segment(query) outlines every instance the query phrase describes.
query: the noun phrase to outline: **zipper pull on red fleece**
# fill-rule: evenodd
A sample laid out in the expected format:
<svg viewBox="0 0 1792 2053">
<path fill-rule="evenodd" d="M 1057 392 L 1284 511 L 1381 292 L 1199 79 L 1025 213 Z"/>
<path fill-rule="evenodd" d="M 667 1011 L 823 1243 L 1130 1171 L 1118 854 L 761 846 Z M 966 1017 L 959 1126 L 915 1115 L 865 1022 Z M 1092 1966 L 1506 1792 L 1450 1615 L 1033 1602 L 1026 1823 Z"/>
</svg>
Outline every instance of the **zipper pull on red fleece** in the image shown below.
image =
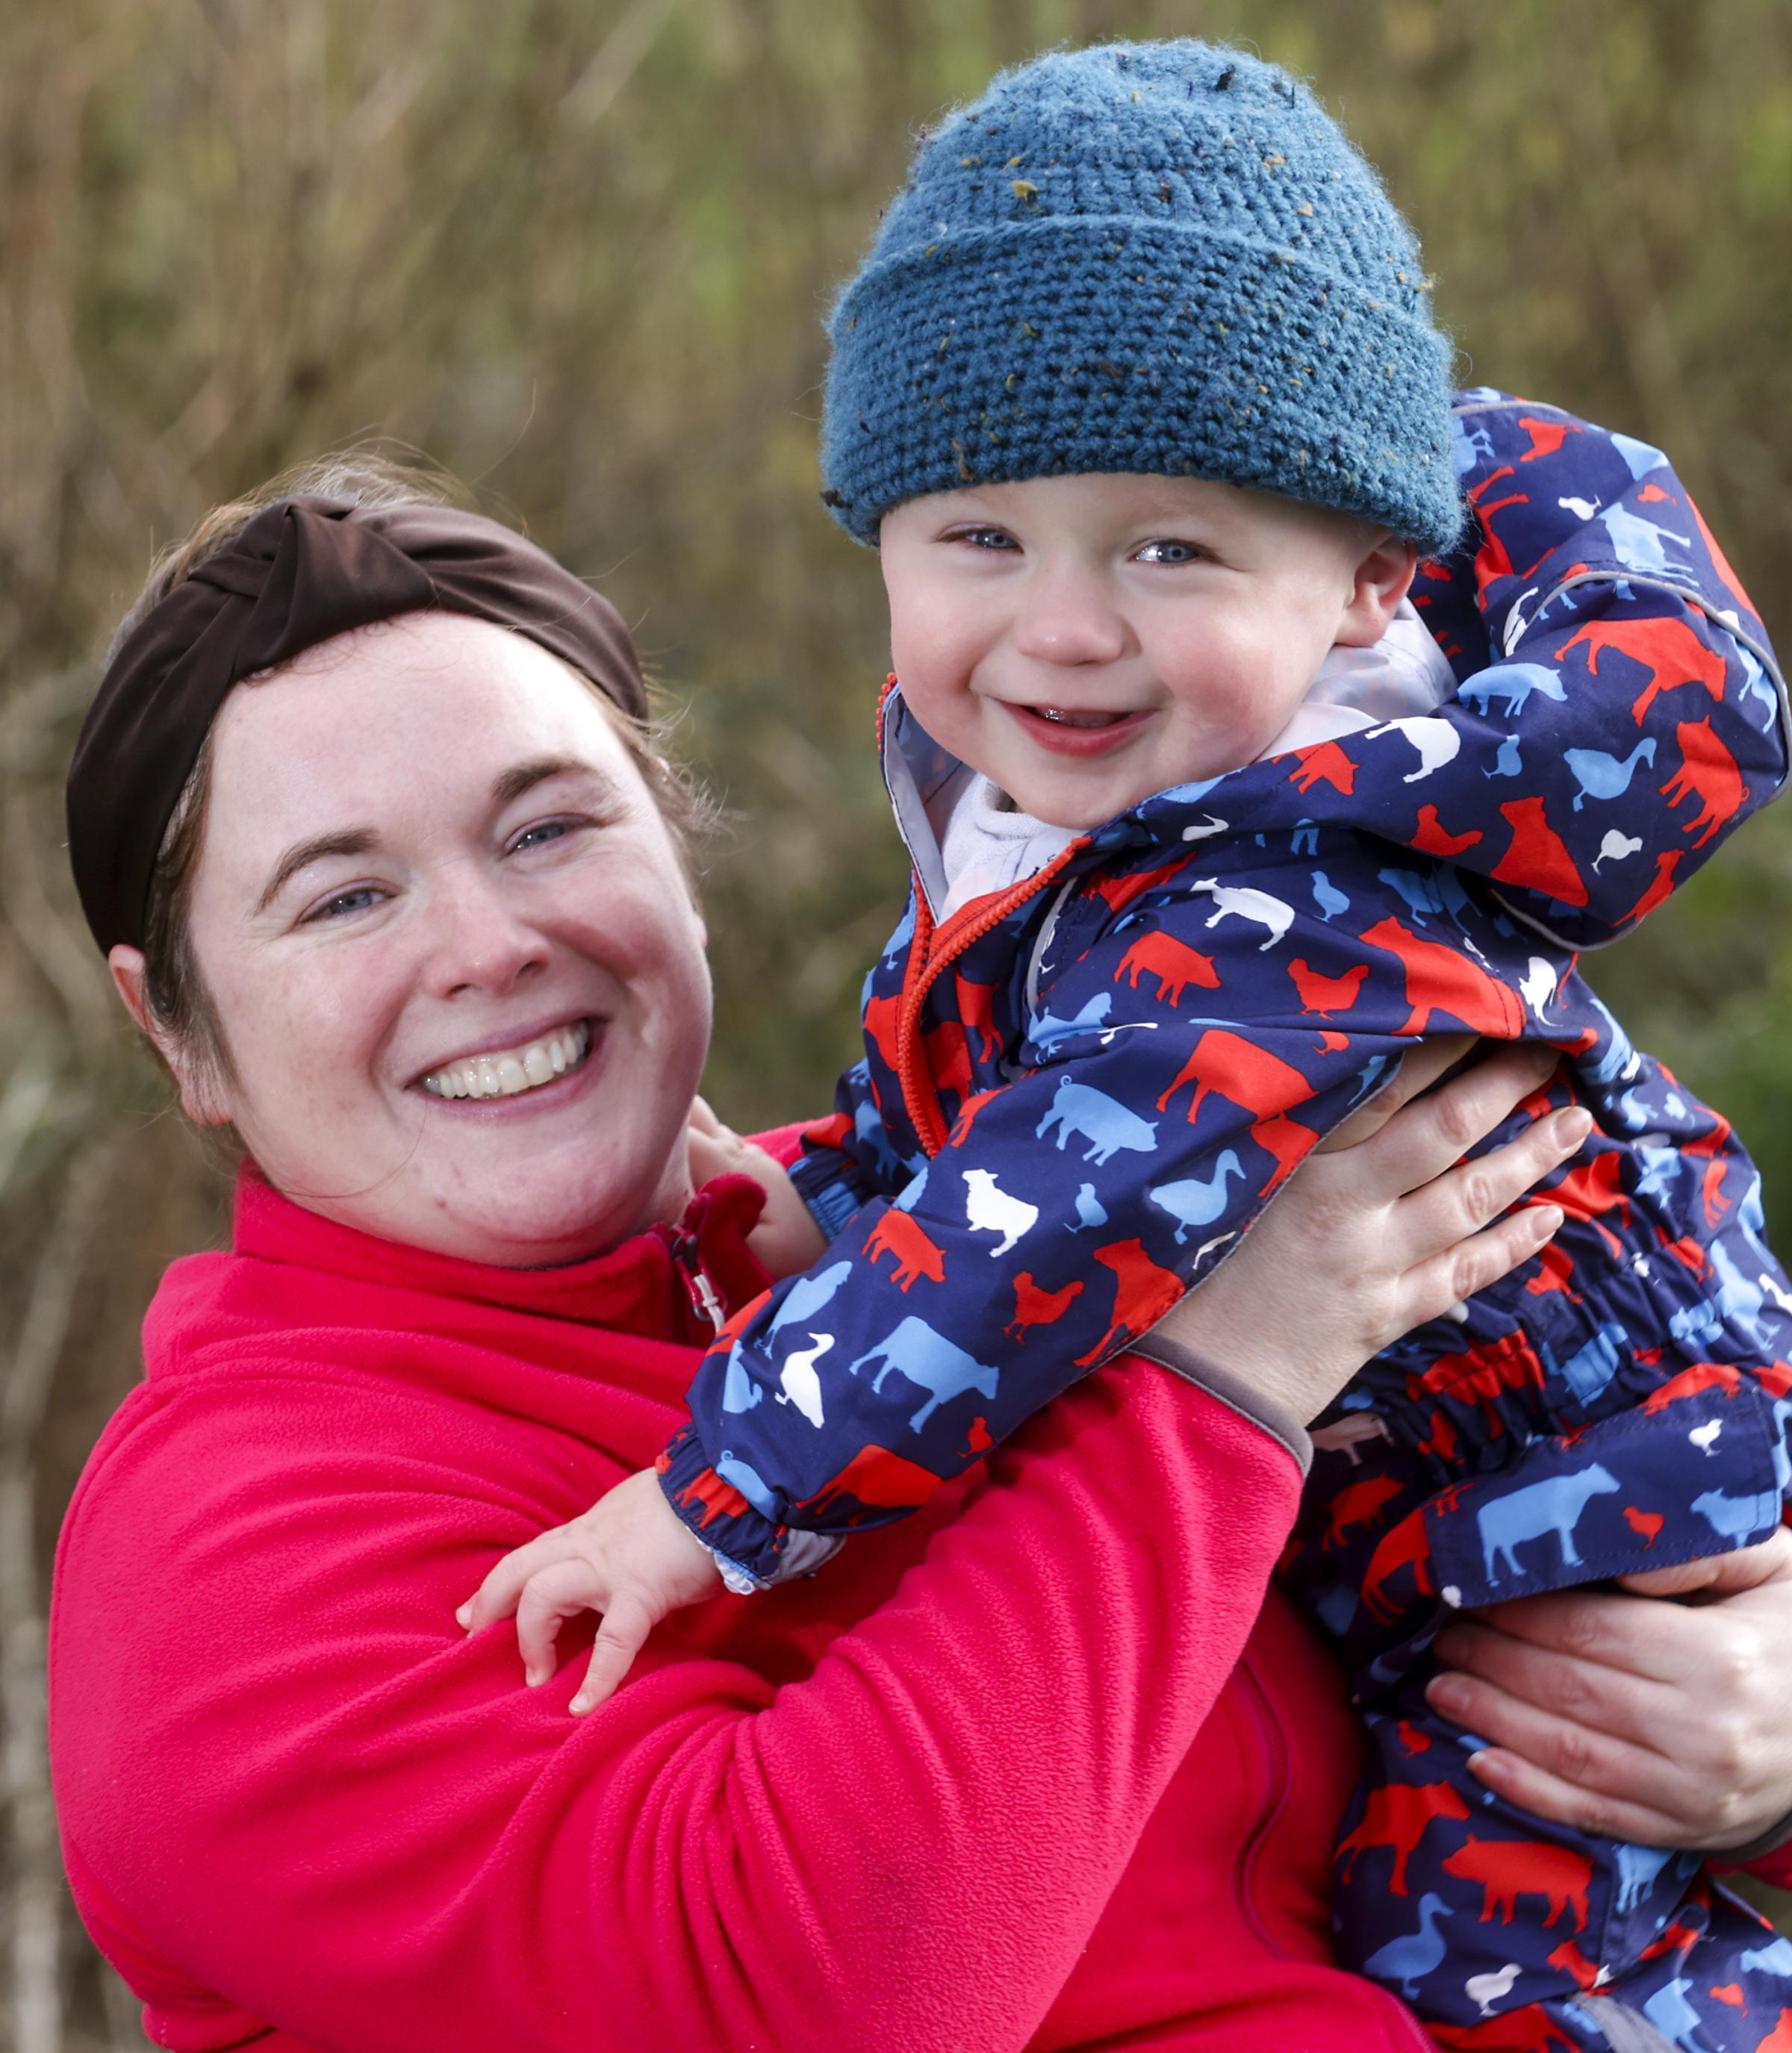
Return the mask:
<svg viewBox="0 0 1792 2053">
<path fill-rule="evenodd" d="M 674 1229 L 667 1235 L 668 1246 L 693 1309 L 713 1333 L 720 1331 L 726 1316 L 721 1298 L 702 1266 L 698 1236 L 689 1230 Z"/>
</svg>

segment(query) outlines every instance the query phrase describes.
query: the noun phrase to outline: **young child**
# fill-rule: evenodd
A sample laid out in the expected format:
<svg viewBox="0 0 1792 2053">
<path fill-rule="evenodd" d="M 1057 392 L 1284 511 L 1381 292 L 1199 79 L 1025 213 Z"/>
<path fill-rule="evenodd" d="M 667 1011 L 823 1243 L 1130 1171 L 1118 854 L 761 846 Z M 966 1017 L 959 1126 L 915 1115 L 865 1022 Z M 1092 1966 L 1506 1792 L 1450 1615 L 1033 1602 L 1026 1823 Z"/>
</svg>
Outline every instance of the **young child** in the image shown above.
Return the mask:
<svg viewBox="0 0 1792 2053">
<path fill-rule="evenodd" d="M 1056 53 L 1007 74 L 929 138 L 835 316 L 823 450 L 830 505 L 851 533 L 882 545 L 896 670 L 880 716 L 888 784 L 916 869 L 910 906 L 866 988 L 867 1050 L 793 1174 L 829 1247 L 729 1325 L 701 1369 L 660 1479 L 673 1508 L 748 1588 L 818 1564 L 840 1534 L 902 1515 L 1087 1369 L 1130 1347 L 1189 1373 L 1308 1451 L 1302 1424 L 1150 1330 L 1235 1245 L 1296 1164 L 1425 1035 L 1465 1031 L 1558 1048 L 1562 1062 L 1529 1109 L 1585 1107 L 1591 1133 L 1547 1195 L 1567 1222 L 1543 1257 L 1377 1358 L 1326 1421 L 1290 1571 L 1351 1662 L 1374 1752 L 1338 1851 L 1342 1956 L 1402 1993 L 1448 2046 L 1778 2047 L 1792 2029 L 1792 1949 L 1702 1878 L 1697 1859 L 1587 1839 L 1505 1806 L 1467 1772 L 1475 1742 L 1427 1710 L 1428 1646 L 1451 1608 L 1686 1561 L 1764 1537 L 1787 1490 L 1792 1297 L 1762 1238 L 1758 1178 L 1727 1124 L 1633 1046 L 1574 969 L 1575 950 L 1615 939 L 1679 885 L 1786 772 L 1784 694 L 1756 616 L 1659 451 L 1487 390 L 1452 403 L 1416 245 L 1370 170 L 1301 85 L 1242 53 L 1181 41 Z"/>
</svg>

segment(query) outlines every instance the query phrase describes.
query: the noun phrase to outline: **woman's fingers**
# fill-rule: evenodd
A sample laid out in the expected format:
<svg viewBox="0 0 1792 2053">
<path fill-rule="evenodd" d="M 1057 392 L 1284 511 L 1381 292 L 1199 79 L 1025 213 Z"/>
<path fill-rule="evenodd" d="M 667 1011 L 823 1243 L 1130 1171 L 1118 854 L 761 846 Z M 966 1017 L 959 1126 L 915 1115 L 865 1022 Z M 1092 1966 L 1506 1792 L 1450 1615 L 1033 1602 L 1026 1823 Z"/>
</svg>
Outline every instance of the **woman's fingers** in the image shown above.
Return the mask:
<svg viewBox="0 0 1792 2053">
<path fill-rule="evenodd" d="M 1443 1316 L 1538 1254 L 1563 1223 L 1564 1212 L 1554 1205 L 1527 1205 L 1494 1227 L 1453 1243 L 1409 1268 L 1398 1282 L 1398 1331 L 1405 1332 Z"/>
<path fill-rule="evenodd" d="M 1349 1158 L 1362 1165 L 1373 1189 L 1390 1201 L 1434 1182 L 1508 1117 L 1525 1097 L 1537 1091 L 1560 1062 L 1559 1051 L 1534 1044 L 1503 1048 L 1413 1104 Z"/>
<path fill-rule="evenodd" d="M 1519 1204 L 1542 1178 L 1560 1166 L 1582 1143 L 1594 1124 L 1590 1113 L 1572 1107 L 1539 1119 L 1495 1152 L 1476 1158 L 1436 1176 L 1421 1189 L 1398 1199 L 1391 1208 L 1388 1227 L 1394 1256 L 1412 1266 L 1462 1244 Z M 1556 1211 L 1546 1199 L 1526 1210 Z"/>
<path fill-rule="evenodd" d="M 1421 1042 L 1403 1056 L 1393 1079 L 1368 1104 L 1350 1115 L 1319 1144 L 1315 1153 L 1335 1152 L 1359 1144 L 1381 1130 L 1394 1113 L 1426 1089 L 1476 1046 L 1477 1037 L 1465 1034 L 1432 1037 Z"/>
<path fill-rule="evenodd" d="M 658 1619 L 650 1605 L 631 1589 L 622 1589 L 615 1593 L 595 1639 L 585 1678 L 570 1706 L 572 1713 L 582 1716 L 608 1698 L 621 1682 Z"/>
</svg>

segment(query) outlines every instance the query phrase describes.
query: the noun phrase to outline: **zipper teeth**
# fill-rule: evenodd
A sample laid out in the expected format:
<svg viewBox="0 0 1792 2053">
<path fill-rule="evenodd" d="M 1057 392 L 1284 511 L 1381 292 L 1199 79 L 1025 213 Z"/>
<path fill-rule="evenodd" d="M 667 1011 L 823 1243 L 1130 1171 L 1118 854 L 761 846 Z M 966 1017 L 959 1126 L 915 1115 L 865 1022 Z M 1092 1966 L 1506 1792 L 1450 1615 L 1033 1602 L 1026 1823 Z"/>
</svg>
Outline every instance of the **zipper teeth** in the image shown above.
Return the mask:
<svg viewBox="0 0 1792 2053">
<path fill-rule="evenodd" d="M 1050 884 L 1074 858 L 1089 847 L 1091 837 L 1083 834 L 1063 850 L 1047 865 L 995 899 L 986 909 L 959 926 L 957 917 L 937 930 L 918 873 L 914 881 L 918 916 L 910 963 L 920 968 L 905 990 L 898 1029 L 897 1065 L 905 1108 L 927 1156 L 937 1156 L 945 1144 L 946 1130 L 930 1075 L 923 1084 L 922 1066 L 915 1056 L 920 1012 L 929 989 L 948 967 L 1020 905 Z M 949 932 L 949 944 L 934 956 L 933 943 Z"/>
</svg>

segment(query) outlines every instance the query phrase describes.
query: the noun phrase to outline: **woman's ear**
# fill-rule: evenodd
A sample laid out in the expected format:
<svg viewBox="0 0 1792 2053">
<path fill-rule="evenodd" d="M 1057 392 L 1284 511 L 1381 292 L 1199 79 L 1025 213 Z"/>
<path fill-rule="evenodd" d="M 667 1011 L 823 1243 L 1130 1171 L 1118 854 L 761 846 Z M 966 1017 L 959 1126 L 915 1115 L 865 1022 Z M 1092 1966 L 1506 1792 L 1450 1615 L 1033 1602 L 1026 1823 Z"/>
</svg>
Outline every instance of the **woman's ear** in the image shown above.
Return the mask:
<svg viewBox="0 0 1792 2053">
<path fill-rule="evenodd" d="M 155 1016 L 147 996 L 145 960 L 140 949 L 121 944 L 111 948 L 107 962 L 114 985 L 133 1021 L 159 1054 L 175 1081 L 183 1113 L 196 1125 L 214 1126 L 227 1124 L 232 1115 L 224 1101 L 214 1063 L 172 1032 Z"/>
<path fill-rule="evenodd" d="M 1417 570 L 1418 552 L 1413 544 L 1401 540 L 1387 530 L 1378 530 L 1377 537 L 1358 559 L 1335 642 L 1346 646 L 1369 647 L 1381 638 L 1410 587 Z"/>
</svg>

